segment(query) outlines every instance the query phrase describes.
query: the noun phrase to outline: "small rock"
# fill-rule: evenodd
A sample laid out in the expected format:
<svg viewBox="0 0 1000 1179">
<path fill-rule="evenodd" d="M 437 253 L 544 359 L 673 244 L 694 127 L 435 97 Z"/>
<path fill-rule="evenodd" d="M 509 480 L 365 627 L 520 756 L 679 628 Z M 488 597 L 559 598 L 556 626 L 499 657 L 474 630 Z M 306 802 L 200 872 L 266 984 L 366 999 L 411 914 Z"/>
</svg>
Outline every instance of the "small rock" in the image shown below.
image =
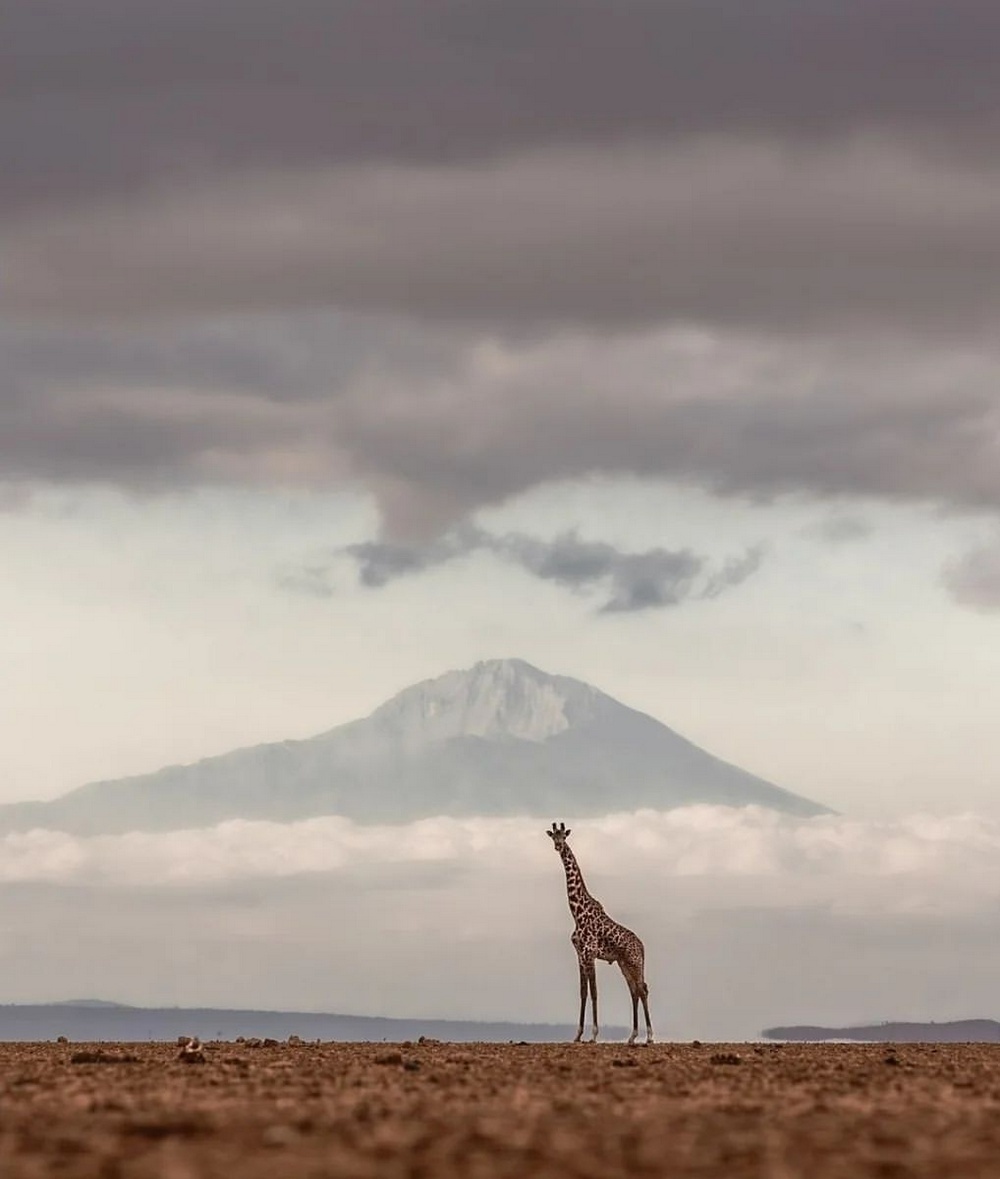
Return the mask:
<svg viewBox="0 0 1000 1179">
<path fill-rule="evenodd" d="M 288 1045 L 293 1046 L 300 1046 L 303 1044 L 303 1040 L 297 1035 L 293 1034 L 288 1037 L 287 1041 Z"/>
<path fill-rule="evenodd" d="M 403 1061 L 402 1054 L 396 1051 L 381 1054 L 375 1057 L 374 1063 L 378 1065 L 401 1065 Z"/>
<path fill-rule="evenodd" d="M 67 1037 L 65 1035 L 61 1035 L 57 1037 L 57 1043 L 62 1044 L 66 1044 L 69 1042 Z"/>
<path fill-rule="evenodd" d="M 692 1041 L 692 1046 L 699 1049 L 702 1045 L 702 1041 L 696 1039 Z"/>
<path fill-rule="evenodd" d="M 741 1064 L 741 1057 L 735 1053 L 715 1053 L 710 1058 L 710 1064 L 718 1066 L 729 1066 Z"/>
<path fill-rule="evenodd" d="M 199 1037 L 179 1037 L 181 1048 L 177 1058 L 187 1064 L 203 1064 L 207 1062 Z"/>
<path fill-rule="evenodd" d="M 278 1040 L 273 1038 L 265 1038 L 263 1041 L 263 1047 L 275 1047 L 279 1046 Z"/>
<path fill-rule="evenodd" d="M 262 1135 L 262 1140 L 265 1146 L 272 1148 L 284 1148 L 295 1144 L 299 1137 L 298 1133 L 292 1126 L 281 1124 L 275 1124 L 265 1128 Z"/>
</svg>

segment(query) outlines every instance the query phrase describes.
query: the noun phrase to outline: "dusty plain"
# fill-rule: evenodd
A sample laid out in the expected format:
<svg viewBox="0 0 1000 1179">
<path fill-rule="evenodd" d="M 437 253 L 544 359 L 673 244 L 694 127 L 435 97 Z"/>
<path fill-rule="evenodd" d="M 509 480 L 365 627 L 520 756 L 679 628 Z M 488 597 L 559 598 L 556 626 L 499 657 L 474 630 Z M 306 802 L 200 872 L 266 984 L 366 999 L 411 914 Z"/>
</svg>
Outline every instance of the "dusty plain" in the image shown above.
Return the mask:
<svg viewBox="0 0 1000 1179">
<path fill-rule="evenodd" d="M 204 1045 L 204 1061 L 185 1062 L 171 1044 L 0 1044 L 0 1176 L 7 1179 L 59 1176 L 65 1179 L 227 1179 L 424 1177 L 581 1176 L 605 1179 L 651 1175 L 784 1179 L 1000 1176 L 1000 1045 L 668 1044 L 630 1049 L 620 1045 L 218 1043 Z"/>
</svg>

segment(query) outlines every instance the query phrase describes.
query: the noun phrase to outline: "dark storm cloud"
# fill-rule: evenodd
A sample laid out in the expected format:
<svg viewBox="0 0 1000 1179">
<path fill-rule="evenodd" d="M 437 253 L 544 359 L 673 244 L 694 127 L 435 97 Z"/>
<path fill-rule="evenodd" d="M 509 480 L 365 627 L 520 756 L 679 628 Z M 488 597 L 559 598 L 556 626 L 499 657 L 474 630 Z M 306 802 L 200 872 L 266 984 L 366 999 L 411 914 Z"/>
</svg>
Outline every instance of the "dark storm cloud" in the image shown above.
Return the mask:
<svg viewBox="0 0 1000 1179">
<path fill-rule="evenodd" d="M 399 536 L 439 527 L 476 507 L 496 503 L 542 483 L 595 473 L 669 479 L 700 486 L 716 494 L 765 497 L 804 491 L 816 496 L 868 495 L 892 500 L 946 503 L 972 509 L 1000 508 L 1000 407 L 995 388 L 998 353 L 910 347 L 865 348 L 852 341 L 818 347 L 669 334 L 614 341 L 564 339 L 483 359 L 455 382 L 421 393 L 411 389 L 375 402 L 352 401 L 344 407 L 340 436 L 378 497 L 389 528 Z"/>
<path fill-rule="evenodd" d="M 486 536 L 473 528 L 419 548 L 399 543 L 375 541 L 358 543 L 346 547 L 344 552 L 357 562 L 360 583 L 371 588 L 379 588 L 398 578 L 422 572 L 469 554 L 484 545 Z"/>
<path fill-rule="evenodd" d="M 311 401 L 337 394 L 372 365 L 406 371 L 419 380 L 448 373 L 455 355 L 455 344 L 464 337 L 451 338 L 447 331 L 425 332 L 399 321 L 333 313 L 300 313 L 294 316 L 232 316 L 123 325 L 119 323 L 61 324 L 0 323 L 0 402 L 27 401 L 40 390 L 148 387 L 206 390 L 206 394 L 228 390 L 280 401 Z"/>
<path fill-rule="evenodd" d="M 135 486 L 213 481 L 358 487 L 372 493 L 382 513 L 386 541 L 426 544 L 474 512 L 549 482 L 600 475 L 672 480 L 724 495 L 767 497 L 790 493 L 826 497 L 862 496 L 991 511 L 1000 509 L 1000 402 L 996 392 L 997 350 L 912 341 L 860 342 L 849 338 L 825 343 L 674 329 L 606 337 L 569 334 L 507 342 L 435 331 L 393 334 L 387 321 L 367 339 L 329 317 L 306 330 L 293 319 L 247 318 L 208 345 L 201 329 L 150 334 L 120 353 L 102 333 L 80 345 L 77 371 L 72 360 L 86 333 L 42 332 L 19 350 L 8 333 L 0 341 L 18 362 L 0 370 L 0 472 L 7 480 L 90 479 Z"/>
<path fill-rule="evenodd" d="M 576 589 L 605 584 L 609 595 L 600 609 L 602 613 L 624 613 L 678 604 L 687 598 L 697 596 L 696 579 L 704 571 L 705 559 L 689 551 L 658 548 L 636 553 L 625 552 L 608 543 L 582 540 L 575 532 L 567 532 L 548 542 L 517 534 L 510 534 L 492 539 L 490 547 L 497 555 L 520 566 L 538 578 Z"/>
<path fill-rule="evenodd" d="M 710 5 L 700 0 L 380 0 L 287 1 L 12 0 L 0 40 L 0 250 L 5 258 L 0 310 L 11 315 L 122 317 L 337 308 L 534 331 L 569 324 L 607 330 L 680 319 L 790 330 L 891 326 L 912 330 L 993 331 L 1000 278 L 1000 8 L 971 0 L 766 0 Z"/>
<path fill-rule="evenodd" d="M 477 510 L 551 481 L 601 474 L 679 481 L 730 495 L 868 496 L 1000 509 L 996 327 L 1000 293 L 1000 7 L 971 0 L 777 0 L 713 5 L 700 0 L 257 1 L 14 0 L 0 36 L 0 314 L 0 480 L 89 479 L 142 487 L 215 481 L 360 485 L 377 498 L 389 541 L 425 545 Z M 637 572 L 619 594 L 624 607 L 670 592 Z"/>
<path fill-rule="evenodd" d="M 465 325 L 468 331 L 544 331 L 574 326 L 615 331 L 670 321 L 704 322 L 788 333 L 883 330 L 973 336 L 994 333 L 1000 278 L 1000 166 L 944 164 L 902 151 L 890 142 L 863 141 L 828 150 L 725 139 L 686 141 L 662 151 L 649 146 L 517 156 L 474 168 L 366 167 L 230 174 L 162 187 L 129 201 L 88 206 L 56 214 L 45 209 L 0 228 L 5 264 L 0 309 L 13 316 L 137 317 L 332 308 Z"/>
<path fill-rule="evenodd" d="M 146 182 L 164 174 L 238 165 L 295 166 L 375 160 L 447 163 L 542 146 L 721 132 L 811 140 L 877 127 L 995 153 L 999 95 L 1000 9 L 977 0 L 778 0 L 717 4 L 696 0 L 384 0 L 251 0 L 15 0 L 6 6 L 0 60 L 4 99 L 0 112 L 0 204 L 59 202 Z"/>
<path fill-rule="evenodd" d="M 379 588 L 398 578 L 413 575 L 478 552 L 487 552 L 518 566 L 537 578 L 580 592 L 600 588 L 606 595 L 600 613 L 623 613 L 676 605 L 690 598 L 713 598 L 742 582 L 759 568 L 762 553 L 757 548 L 710 571 L 705 558 L 689 551 L 656 548 L 640 552 L 626 552 L 607 542 L 583 540 L 572 530 L 547 541 L 517 533 L 495 535 L 479 528 L 463 527 L 425 546 L 376 541 L 350 545 L 342 551 L 357 562 L 361 584 Z M 313 593 L 314 576 L 291 587 Z"/>
<path fill-rule="evenodd" d="M 372 371 L 406 373 L 413 380 L 439 379 L 450 371 L 457 351 L 446 329 L 428 334 L 398 322 L 332 314 L 301 314 L 294 317 L 248 316 L 140 324 L 42 325 L 0 323 L 0 478 L 104 481 L 145 488 L 210 480 L 323 484 L 343 478 L 330 406 Z"/>
</svg>

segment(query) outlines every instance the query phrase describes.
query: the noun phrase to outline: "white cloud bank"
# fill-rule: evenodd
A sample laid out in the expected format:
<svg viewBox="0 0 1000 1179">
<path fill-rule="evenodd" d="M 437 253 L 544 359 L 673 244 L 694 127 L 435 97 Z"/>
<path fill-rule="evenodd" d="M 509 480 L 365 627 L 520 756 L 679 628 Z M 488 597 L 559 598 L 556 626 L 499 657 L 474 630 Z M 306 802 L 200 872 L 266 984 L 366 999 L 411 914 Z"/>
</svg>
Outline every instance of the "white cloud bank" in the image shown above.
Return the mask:
<svg viewBox="0 0 1000 1179">
<path fill-rule="evenodd" d="M 669 811 L 611 815 L 579 824 L 572 841 L 595 894 L 602 895 L 602 879 L 620 896 L 714 891 L 717 898 L 773 906 L 823 905 L 837 911 L 936 911 L 1000 901 L 1000 821 L 969 814 L 942 817 L 917 815 L 879 824 L 832 816 L 800 820 L 755 807 L 694 806 Z M 286 824 L 237 820 L 198 830 L 84 838 L 48 830 L 9 834 L 0 841 L 0 883 L 117 886 L 200 886 L 284 878 L 320 873 L 351 876 L 359 887 L 370 887 L 385 878 L 398 887 L 412 870 L 415 883 L 429 864 L 447 875 L 508 881 L 512 889 L 552 876 L 553 856 L 540 819 L 433 818 L 398 826 L 362 826 L 337 816 Z"/>
<path fill-rule="evenodd" d="M 244 1007 L 392 1015 L 570 1021 L 576 1016 L 577 978 L 561 867 L 538 819 L 430 819 L 404 826 L 362 827 L 335 817 L 290 824 L 231 822 L 206 830 L 82 839 L 45 830 L 0 839 L 0 1002 L 55 1000 L 85 995 L 144 1005 Z M 776 1024 L 817 1022 L 835 1025 L 885 1018 L 940 1019 L 996 1015 L 996 980 L 1000 975 L 1000 822 L 967 815 L 861 822 L 834 816 L 799 821 L 762 810 L 694 807 L 662 813 L 617 814 L 575 825 L 572 841 L 594 895 L 645 940 L 654 1022 L 664 1038 L 739 1039 Z M 623 1024 L 628 1018 L 628 995 L 616 971 L 599 969 L 604 1024 Z"/>
</svg>

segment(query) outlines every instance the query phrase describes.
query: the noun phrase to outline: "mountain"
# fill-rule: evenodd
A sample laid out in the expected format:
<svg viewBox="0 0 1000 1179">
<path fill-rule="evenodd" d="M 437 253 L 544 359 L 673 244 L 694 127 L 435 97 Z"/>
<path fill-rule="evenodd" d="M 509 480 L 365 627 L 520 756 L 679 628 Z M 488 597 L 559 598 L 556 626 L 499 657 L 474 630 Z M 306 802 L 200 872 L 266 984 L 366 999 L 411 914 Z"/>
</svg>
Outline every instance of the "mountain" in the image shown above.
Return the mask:
<svg viewBox="0 0 1000 1179">
<path fill-rule="evenodd" d="M 0 831 L 41 827 L 83 834 L 203 827 L 234 818 L 288 821 L 335 813 L 363 823 L 400 822 L 436 815 L 558 815 L 571 819 L 642 807 L 665 809 L 695 803 L 763 806 L 807 817 L 827 809 L 712 756 L 659 722 L 574 679 L 546 674 L 521 660 L 484 661 L 465 671 L 454 671 L 404 690 L 368 716 L 309 739 L 261 745 L 138 777 L 89 784 L 51 801 L 0 805 Z"/>
<path fill-rule="evenodd" d="M 794 1041 L 817 1041 L 838 1040 L 900 1043 L 904 1042 L 935 1043 L 1000 1042 L 1000 1023 L 992 1019 L 969 1019 L 946 1022 L 905 1022 L 901 1021 L 837 1028 L 803 1025 L 764 1029 L 763 1036 L 770 1039 Z"/>
</svg>

